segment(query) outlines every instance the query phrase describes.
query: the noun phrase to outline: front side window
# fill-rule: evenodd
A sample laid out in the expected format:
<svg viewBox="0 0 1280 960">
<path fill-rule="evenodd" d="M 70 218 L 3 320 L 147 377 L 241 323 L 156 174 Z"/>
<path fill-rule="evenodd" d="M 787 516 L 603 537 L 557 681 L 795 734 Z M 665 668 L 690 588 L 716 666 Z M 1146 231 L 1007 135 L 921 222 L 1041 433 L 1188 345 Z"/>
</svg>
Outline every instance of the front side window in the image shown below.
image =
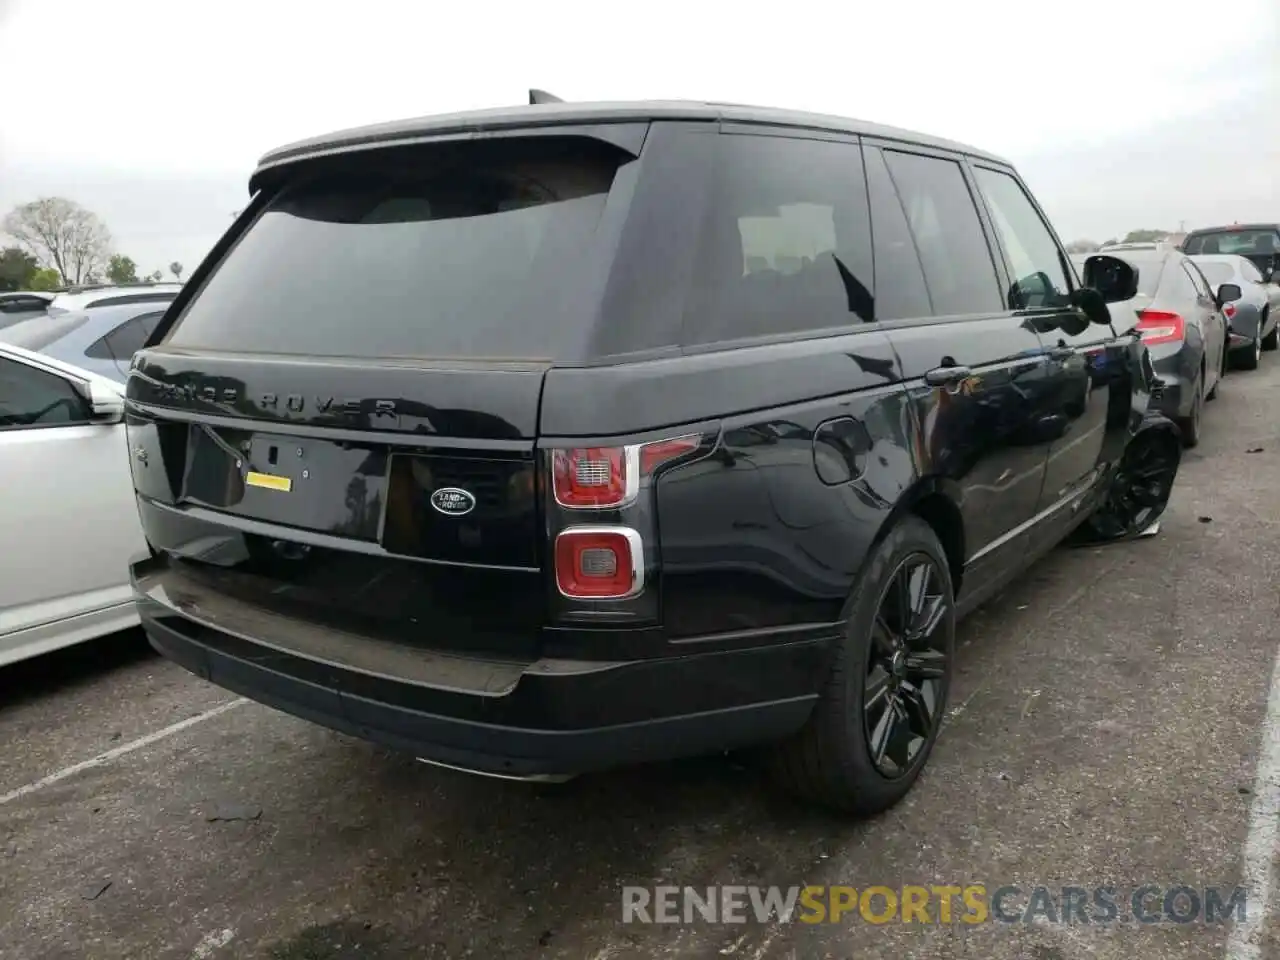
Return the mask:
<svg viewBox="0 0 1280 960">
<path fill-rule="evenodd" d="M 1019 182 L 1007 173 L 979 167 L 974 170 L 976 179 L 1000 238 L 1012 280 L 1007 299 L 1010 309 L 1058 308 L 1069 303 L 1070 285 L 1057 242 Z"/>
<path fill-rule="evenodd" d="M 998 312 L 1004 307 L 995 268 L 974 200 L 959 164 L 950 160 L 887 149 L 884 154 L 918 250 L 935 315 L 960 315 Z"/>
<path fill-rule="evenodd" d="M 857 144 L 759 135 L 720 134 L 686 313 L 684 342 L 702 344 L 759 336 L 809 333 L 872 320 L 870 232 L 860 150 Z"/>
<path fill-rule="evenodd" d="M 0 357 L 0 430 L 26 429 L 85 423 L 89 419 L 85 401 L 69 382 L 59 376 L 6 357 Z"/>
</svg>

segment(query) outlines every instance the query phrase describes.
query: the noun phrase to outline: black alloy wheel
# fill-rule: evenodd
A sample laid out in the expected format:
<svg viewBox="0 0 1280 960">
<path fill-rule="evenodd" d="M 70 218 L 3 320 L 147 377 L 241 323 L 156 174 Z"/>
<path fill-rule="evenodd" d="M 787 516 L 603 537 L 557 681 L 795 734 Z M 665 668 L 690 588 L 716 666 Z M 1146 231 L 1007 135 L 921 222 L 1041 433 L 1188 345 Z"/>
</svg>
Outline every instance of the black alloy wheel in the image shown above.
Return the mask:
<svg viewBox="0 0 1280 960">
<path fill-rule="evenodd" d="M 770 773 L 787 790 L 817 804 L 858 817 L 876 816 L 899 802 L 910 790 L 926 764 L 943 725 L 954 662 L 956 611 L 949 563 L 935 530 L 919 516 L 909 515 L 901 518 L 871 550 L 853 587 L 843 614 L 845 633 L 833 647 L 831 663 L 810 714 L 801 730 L 765 751 Z"/>
<path fill-rule="evenodd" d="M 1135 535 L 1147 529 L 1160 518 L 1167 506 L 1180 464 L 1181 452 L 1172 431 L 1153 429 L 1138 433 L 1130 442 L 1110 482 L 1105 500 L 1089 518 L 1086 525 L 1095 539 L 1112 540 Z"/>
<path fill-rule="evenodd" d="M 910 772 L 922 747 L 932 739 L 941 720 L 942 686 L 948 675 L 949 657 L 941 626 L 950 612 L 950 597 L 933 558 L 918 552 L 901 561 L 881 595 L 868 650 L 863 699 L 863 731 L 870 759 L 880 775 L 894 780 Z"/>
</svg>

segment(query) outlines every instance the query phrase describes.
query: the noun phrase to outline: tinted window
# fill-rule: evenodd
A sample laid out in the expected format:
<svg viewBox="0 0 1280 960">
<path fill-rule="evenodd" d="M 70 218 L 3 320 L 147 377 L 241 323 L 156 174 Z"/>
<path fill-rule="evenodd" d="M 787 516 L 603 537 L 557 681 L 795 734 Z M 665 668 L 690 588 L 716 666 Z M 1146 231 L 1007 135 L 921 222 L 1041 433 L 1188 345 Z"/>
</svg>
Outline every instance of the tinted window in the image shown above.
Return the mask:
<svg viewBox="0 0 1280 960">
<path fill-rule="evenodd" d="M 1216 286 L 1221 284 L 1235 282 L 1235 270 L 1231 264 L 1219 261 L 1209 261 L 1207 262 L 1197 262 L 1196 265 L 1204 275 L 1211 285 Z"/>
<path fill-rule="evenodd" d="M 944 315 L 996 312 L 1003 307 L 994 265 L 975 205 L 959 164 L 953 161 L 885 150 L 885 157 L 903 205 L 919 253 L 935 314 Z"/>
<path fill-rule="evenodd" d="M 0 312 L 12 313 L 42 311 L 46 308 L 48 301 L 34 297 L 12 296 L 8 297 L 0 297 Z"/>
<path fill-rule="evenodd" d="M 94 358 L 127 361 L 131 359 L 134 353 L 141 349 L 163 315 L 161 311 L 130 319 L 96 341 L 85 351 L 86 355 Z"/>
<path fill-rule="evenodd" d="M 771 334 L 793 334 L 840 327 L 872 319 L 870 234 L 860 150 L 855 144 L 766 136 L 726 134 L 717 137 L 717 155 L 686 316 L 685 343 L 706 343 Z"/>
<path fill-rule="evenodd" d="M 1185 242 L 1185 251 L 1189 254 L 1210 254 L 1214 253 L 1252 255 L 1280 253 L 1280 239 L 1274 229 L 1265 229 L 1259 230 L 1241 229 L 1209 232 L 1190 236 Z"/>
<path fill-rule="evenodd" d="M 933 311 L 918 254 L 899 198 L 881 151 L 869 148 L 866 152 L 866 168 L 874 244 L 875 290 L 875 311 L 877 320 L 885 320 L 931 316 Z"/>
<path fill-rule="evenodd" d="M 593 239 L 621 155 L 592 141 L 550 137 L 518 141 L 442 145 L 415 151 L 383 151 L 353 167 L 286 188 L 245 233 L 166 337 L 175 346 L 333 356 L 398 357 L 554 358 L 575 352 L 587 334 L 577 293 L 592 264 Z"/>
<path fill-rule="evenodd" d="M 1059 307 L 1069 302 L 1070 286 L 1059 248 L 1052 234 L 1017 180 L 1006 173 L 977 167 L 975 175 L 979 188 L 983 194 L 1007 259 L 1012 285 L 1008 293 L 1008 306 L 1013 309 Z"/>
<path fill-rule="evenodd" d="M 0 430 L 5 430 L 73 424 L 88 421 L 84 402 L 67 381 L 57 376 L 4 357 L 0 357 Z"/>
</svg>

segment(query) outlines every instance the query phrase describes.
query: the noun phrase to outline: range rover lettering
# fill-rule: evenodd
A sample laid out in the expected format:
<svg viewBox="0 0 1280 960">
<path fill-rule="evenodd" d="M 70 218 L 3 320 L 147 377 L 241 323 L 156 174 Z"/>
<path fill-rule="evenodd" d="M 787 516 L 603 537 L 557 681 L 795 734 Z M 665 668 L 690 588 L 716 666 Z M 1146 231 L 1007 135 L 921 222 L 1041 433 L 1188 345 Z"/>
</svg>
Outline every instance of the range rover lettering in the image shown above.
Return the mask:
<svg viewBox="0 0 1280 960">
<path fill-rule="evenodd" d="M 1106 305 L 1133 297 L 1134 272 L 1118 259 L 1094 257 L 1082 286 L 1034 198 L 1007 161 L 949 141 L 841 118 L 701 103 L 536 104 L 343 131 L 269 152 L 250 178 L 251 203 L 192 277 L 134 362 L 127 390 L 132 475 L 150 551 L 131 568 L 140 615 L 154 647 L 207 680 L 282 710 L 437 763 L 510 778 L 556 778 L 641 761 L 758 747 L 782 783 L 814 801 L 860 816 L 886 809 L 906 793 L 934 748 L 954 669 L 955 623 L 1074 529 L 1131 501 L 1120 464 L 1151 395 L 1139 339 L 1112 329 Z"/>
</svg>

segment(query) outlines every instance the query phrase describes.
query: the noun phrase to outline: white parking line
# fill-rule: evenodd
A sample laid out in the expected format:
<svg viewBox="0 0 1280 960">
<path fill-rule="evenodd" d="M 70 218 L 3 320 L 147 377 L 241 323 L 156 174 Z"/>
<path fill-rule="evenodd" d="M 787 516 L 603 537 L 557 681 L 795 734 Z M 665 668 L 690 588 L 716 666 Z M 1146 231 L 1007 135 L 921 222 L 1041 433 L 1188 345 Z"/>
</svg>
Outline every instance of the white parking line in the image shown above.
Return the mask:
<svg viewBox="0 0 1280 960">
<path fill-rule="evenodd" d="M 1226 960 L 1262 960 L 1261 939 L 1265 931 L 1266 915 L 1274 882 L 1273 859 L 1277 851 L 1277 840 L 1280 835 L 1280 710 L 1280 654 L 1273 669 L 1265 719 L 1263 725 L 1247 834 L 1243 852 L 1242 883 L 1247 892 L 1247 913 L 1245 922 L 1233 924 L 1226 945 Z"/>
<path fill-rule="evenodd" d="M 206 720 L 211 719 L 248 702 L 246 698 L 238 698 L 176 723 L 110 750 L 90 759 L 65 768 L 0 796 L 0 806 L 14 801 L 91 768 L 98 766 L 169 737 Z"/>
</svg>

